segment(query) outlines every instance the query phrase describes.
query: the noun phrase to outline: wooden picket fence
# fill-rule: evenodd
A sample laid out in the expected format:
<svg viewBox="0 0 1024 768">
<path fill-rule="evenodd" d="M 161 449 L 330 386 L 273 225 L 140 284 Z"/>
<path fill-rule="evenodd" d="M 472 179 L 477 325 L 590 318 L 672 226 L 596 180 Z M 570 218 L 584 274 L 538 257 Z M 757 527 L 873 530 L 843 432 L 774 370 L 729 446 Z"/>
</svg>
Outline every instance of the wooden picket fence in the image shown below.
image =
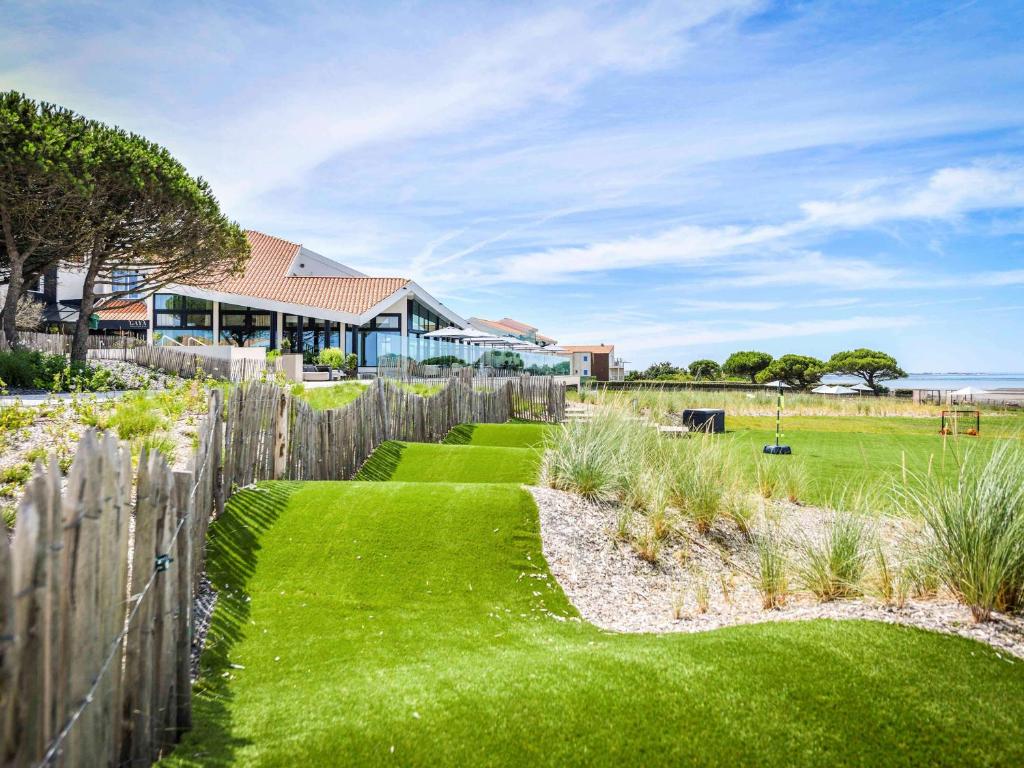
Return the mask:
<svg viewBox="0 0 1024 768">
<path fill-rule="evenodd" d="M 144 453 L 133 472 L 128 445 L 90 430 L 81 439 L 65 483 L 53 457 L 47 467 L 39 461 L 19 507 L 13 542 L 0 530 L 0 762 L 4 766 L 146 766 L 168 753 L 191 723 L 191 655 L 194 599 L 203 569 L 207 528 L 233 491 L 257 481 L 275 479 L 350 479 L 374 449 L 387 439 L 437 441 L 457 424 L 525 418 L 555 422 L 565 419 L 564 387 L 549 378 L 506 379 L 481 392 L 467 370 L 432 397 L 420 397 L 389 381 L 379 379 L 346 408 L 317 412 L 279 387 L 252 381 L 233 387 L 225 408 L 222 390 L 212 389 L 190 471 L 173 472 L 159 453 Z"/>
<path fill-rule="evenodd" d="M 549 377 L 524 377 L 494 381 L 486 391 L 474 386 L 471 369 L 450 380 L 440 392 L 423 398 L 386 379 L 377 379 L 354 401 L 342 409 L 319 411 L 270 383 L 251 382 L 236 387 L 228 400 L 224 476 L 224 485 L 230 489 L 269 479 L 313 480 L 351 479 L 375 448 L 386 440 L 437 442 L 460 423 L 501 423 L 513 418 L 553 422 L 564 421 L 565 407 L 564 387 Z"/>
<path fill-rule="evenodd" d="M 277 369 L 275 362 L 258 359 L 239 359 L 231 360 L 208 357 L 191 351 L 186 347 L 180 348 L 164 346 L 143 345 L 127 350 L 127 355 L 124 359 L 149 368 L 161 370 L 185 378 L 194 378 L 201 373 L 207 377 L 230 381 L 246 381 L 262 378 L 267 374 L 272 375 Z"/>
<path fill-rule="evenodd" d="M 168 750 L 191 724 L 191 670 L 192 606 L 203 562 L 207 525 L 221 495 L 217 470 L 222 455 L 221 391 L 210 393 L 209 414 L 201 423 L 193 471 L 173 472 L 158 452 L 143 453 L 133 472 L 128 445 L 89 429 L 82 438 L 62 490 L 63 478 L 52 456 L 48 467 L 38 462 L 20 505 L 13 540 L 0 534 L 0 727 L 3 765 L 13 767 L 44 765 L 83 766 L 148 765 Z"/>
</svg>

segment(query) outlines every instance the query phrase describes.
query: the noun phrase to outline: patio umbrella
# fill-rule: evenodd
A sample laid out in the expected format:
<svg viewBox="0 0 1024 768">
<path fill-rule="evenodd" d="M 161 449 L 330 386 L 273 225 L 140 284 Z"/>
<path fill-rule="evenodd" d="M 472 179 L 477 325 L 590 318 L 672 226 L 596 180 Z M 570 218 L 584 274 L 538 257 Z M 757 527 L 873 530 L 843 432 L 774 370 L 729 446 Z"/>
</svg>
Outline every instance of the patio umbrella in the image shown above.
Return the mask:
<svg viewBox="0 0 1024 768">
<path fill-rule="evenodd" d="M 875 392 L 871 387 L 864 383 L 858 383 L 849 388 L 859 392 Z"/>
<path fill-rule="evenodd" d="M 812 393 L 817 394 L 835 394 L 836 387 L 829 385 L 821 385 L 811 390 Z"/>
<path fill-rule="evenodd" d="M 840 395 L 850 395 L 857 394 L 857 390 L 851 387 L 839 385 L 832 388 L 833 390 L 831 394 Z"/>
<path fill-rule="evenodd" d="M 762 385 L 767 388 L 792 388 L 791 386 L 784 382 L 777 380 L 765 383 Z"/>
</svg>

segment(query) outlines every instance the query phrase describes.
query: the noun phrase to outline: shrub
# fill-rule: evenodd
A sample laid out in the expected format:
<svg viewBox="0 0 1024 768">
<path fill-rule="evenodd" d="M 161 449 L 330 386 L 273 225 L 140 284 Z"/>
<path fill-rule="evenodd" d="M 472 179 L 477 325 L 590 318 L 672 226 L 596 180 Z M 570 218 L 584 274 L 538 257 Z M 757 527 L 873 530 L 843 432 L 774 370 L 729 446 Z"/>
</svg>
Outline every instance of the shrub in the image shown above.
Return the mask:
<svg viewBox="0 0 1024 768">
<path fill-rule="evenodd" d="M 758 533 L 753 538 L 757 555 L 755 575 L 755 585 L 762 599 L 763 608 L 767 610 L 783 606 L 789 594 L 789 564 L 782 537 L 776 529 L 769 529 Z"/>
<path fill-rule="evenodd" d="M 446 367 L 465 365 L 465 361 L 460 357 L 455 355 L 444 355 L 442 356 L 437 356 L 425 359 L 422 362 L 423 365 L 430 365 Z"/>
<path fill-rule="evenodd" d="M 905 510 L 919 513 L 925 522 L 927 537 L 927 564 L 946 587 L 968 606 L 976 622 L 988 620 L 993 612 L 1020 608 L 1024 592 L 1024 450 L 1017 440 L 1008 440 L 997 447 L 986 462 L 978 462 L 966 457 L 955 480 L 945 481 L 936 476 L 919 478 L 896 492 Z"/>
<path fill-rule="evenodd" d="M 766 499 L 777 497 L 782 486 L 782 477 L 784 469 L 781 465 L 780 457 L 767 455 L 760 455 L 755 459 L 756 473 L 756 482 L 758 490 L 762 497 Z"/>
<path fill-rule="evenodd" d="M 78 362 L 70 363 L 64 355 L 52 355 L 26 349 L 16 349 L 0 353 L 0 378 L 9 387 L 43 389 L 51 391 L 71 391 L 75 390 L 96 391 L 107 390 L 123 386 L 123 382 L 108 368 Z"/>
<path fill-rule="evenodd" d="M 798 567 L 803 584 L 823 602 L 858 594 L 865 575 L 869 554 L 868 543 L 871 536 L 867 525 L 861 517 L 838 512 L 828 520 L 820 539 L 805 537 L 800 545 L 801 555 Z"/>
<path fill-rule="evenodd" d="M 318 361 L 320 365 L 329 366 L 330 368 L 339 370 L 343 367 L 345 356 L 343 350 L 336 348 L 328 348 L 323 350 L 319 354 Z"/>
</svg>

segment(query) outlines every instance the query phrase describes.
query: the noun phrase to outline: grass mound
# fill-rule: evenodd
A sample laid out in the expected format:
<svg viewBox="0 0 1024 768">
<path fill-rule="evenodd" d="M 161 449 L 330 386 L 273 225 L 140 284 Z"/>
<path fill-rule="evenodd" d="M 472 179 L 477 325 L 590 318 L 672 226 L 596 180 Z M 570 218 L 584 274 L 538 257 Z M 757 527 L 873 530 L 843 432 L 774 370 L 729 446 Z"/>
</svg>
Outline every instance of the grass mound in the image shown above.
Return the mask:
<svg viewBox="0 0 1024 768">
<path fill-rule="evenodd" d="M 668 765 L 691 764 L 826 765 L 1021 764 L 1024 760 L 1024 667 L 972 641 L 879 623 L 826 621 L 767 623 L 693 635 L 623 635 L 599 630 L 581 621 L 547 568 L 542 551 L 537 512 L 529 493 L 511 483 L 480 482 L 519 458 L 535 472 L 537 453 L 528 448 L 390 443 L 378 450 L 381 471 L 406 482 L 271 483 L 237 493 L 210 532 L 208 574 L 219 594 L 194 700 L 194 727 L 164 764 L 173 766 L 412 765 Z M 468 478 L 469 482 L 441 482 L 447 476 Z"/>
<path fill-rule="evenodd" d="M 553 425 L 537 423 L 509 423 L 507 424 L 463 424 L 455 426 L 444 439 L 445 444 L 503 447 L 541 448 Z"/>
<path fill-rule="evenodd" d="M 429 483 L 438 482 L 479 483 L 537 483 L 539 469 L 539 453 L 532 449 L 469 445 L 433 445 L 390 441 L 381 445 L 365 463 L 356 476 L 356 480 Z"/>
</svg>

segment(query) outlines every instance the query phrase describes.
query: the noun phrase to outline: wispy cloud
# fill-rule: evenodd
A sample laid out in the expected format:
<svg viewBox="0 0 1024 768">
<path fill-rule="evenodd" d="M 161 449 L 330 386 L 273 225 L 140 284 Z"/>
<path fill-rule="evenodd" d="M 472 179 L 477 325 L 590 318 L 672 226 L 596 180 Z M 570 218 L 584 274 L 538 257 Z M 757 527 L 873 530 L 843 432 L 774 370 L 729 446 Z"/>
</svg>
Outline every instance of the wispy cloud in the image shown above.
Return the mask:
<svg viewBox="0 0 1024 768">
<path fill-rule="evenodd" d="M 940 169 L 922 183 L 894 185 L 884 193 L 862 194 L 855 192 L 838 201 L 811 201 L 801 204 L 802 216 L 776 223 L 714 226 L 684 225 L 653 234 L 522 254 L 483 266 L 477 280 L 499 282 L 550 283 L 568 280 L 582 274 L 658 266 L 697 267 L 707 266 L 740 275 L 720 279 L 719 284 L 751 286 L 814 284 L 845 288 L 890 287 L 908 277 L 904 269 L 880 265 L 863 258 L 833 258 L 819 252 L 799 252 L 804 244 L 821 240 L 836 231 L 858 229 L 911 220 L 950 222 L 975 211 L 1024 207 L 1024 165 L 1004 163 Z M 1019 281 L 1019 270 L 974 277 L 992 284 L 1012 284 Z"/>
</svg>

